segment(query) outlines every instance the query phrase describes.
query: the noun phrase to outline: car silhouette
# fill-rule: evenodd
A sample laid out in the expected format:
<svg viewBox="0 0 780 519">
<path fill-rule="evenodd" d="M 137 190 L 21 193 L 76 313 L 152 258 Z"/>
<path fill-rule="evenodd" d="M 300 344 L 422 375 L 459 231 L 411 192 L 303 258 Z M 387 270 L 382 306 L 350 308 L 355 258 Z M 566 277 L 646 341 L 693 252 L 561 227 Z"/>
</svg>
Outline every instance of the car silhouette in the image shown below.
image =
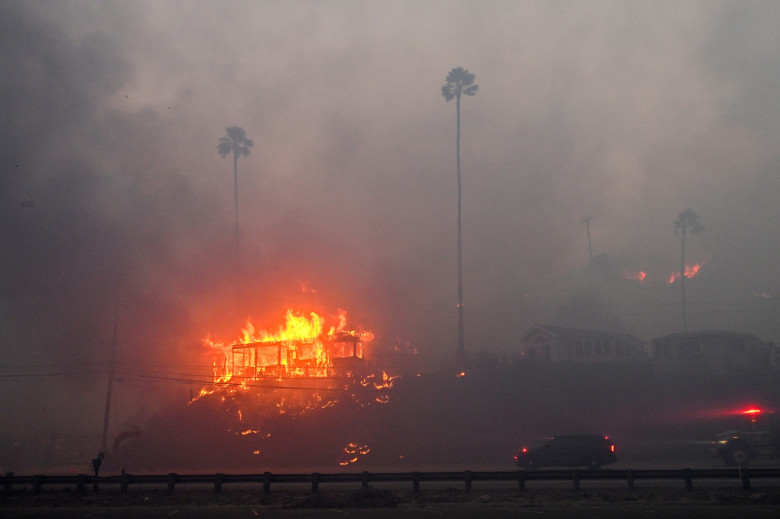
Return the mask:
<svg viewBox="0 0 780 519">
<path fill-rule="evenodd" d="M 527 470 L 533 470 L 540 467 L 586 467 L 591 470 L 599 470 L 602 466 L 615 463 L 617 459 L 614 443 L 606 436 L 592 435 L 568 435 L 551 437 L 545 444 L 535 448 L 523 447 L 516 452 L 514 460 L 517 465 Z"/>
</svg>

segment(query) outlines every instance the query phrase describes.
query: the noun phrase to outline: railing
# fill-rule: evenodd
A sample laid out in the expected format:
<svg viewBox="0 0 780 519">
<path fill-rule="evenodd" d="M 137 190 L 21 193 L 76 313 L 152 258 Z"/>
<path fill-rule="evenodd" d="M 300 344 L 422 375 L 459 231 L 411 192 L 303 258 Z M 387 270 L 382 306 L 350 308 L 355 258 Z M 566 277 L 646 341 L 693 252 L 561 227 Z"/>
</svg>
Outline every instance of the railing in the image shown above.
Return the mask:
<svg viewBox="0 0 780 519">
<path fill-rule="evenodd" d="M 124 473 L 116 476 L 93 476 L 82 474 L 69 476 L 49 475 L 17 476 L 10 472 L 0 477 L 5 493 L 11 494 L 20 489 L 31 489 L 34 494 L 40 494 L 44 487 L 74 488 L 83 494 L 90 485 L 95 489 L 104 486 L 118 486 L 121 493 L 128 493 L 130 485 L 166 485 L 168 493 L 173 493 L 177 485 L 198 484 L 212 484 L 215 492 L 221 492 L 223 485 L 237 483 L 262 485 L 263 494 L 270 494 L 272 484 L 277 483 L 310 485 L 312 494 L 319 492 L 321 484 L 338 483 L 359 483 L 366 489 L 371 483 L 410 482 L 414 492 L 419 492 L 422 482 L 463 482 L 465 492 L 471 491 L 473 482 L 507 481 L 516 482 L 518 489 L 524 490 L 527 482 L 570 481 L 574 490 L 580 490 L 580 481 L 625 481 L 628 489 L 633 489 L 637 480 L 680 480 L 686 490 L 692 490 L 694 480 L 728 480 L 740 482 L 743 489 L 748 490 L 752 479 L 780 479 L 780 468 L 740 469 L 691 469 L 685 468 L 664 470 L 601 470 L 595 471 L 573 470 L 561 470 L 478 472 L 469 471 L 457 472 L 339 473 L 279 474 L 268 472 L 260 474 L 230 474 L 188 475 L 172 473 L 165 475 L 136 475 Z"/>
</svg>

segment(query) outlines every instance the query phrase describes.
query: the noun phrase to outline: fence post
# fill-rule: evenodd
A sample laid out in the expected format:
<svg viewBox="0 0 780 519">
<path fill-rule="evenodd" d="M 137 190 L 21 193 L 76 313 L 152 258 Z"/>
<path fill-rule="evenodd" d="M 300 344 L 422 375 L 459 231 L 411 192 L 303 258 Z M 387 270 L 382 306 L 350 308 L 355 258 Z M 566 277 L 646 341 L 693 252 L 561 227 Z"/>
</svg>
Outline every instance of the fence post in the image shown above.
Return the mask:
<svg viewBox="0 0 780 519">
<path fill-rule="evenodd" d="M 464 473 L 465 492 L 470 492 L 471 490 L 471 485 L 473 476 L 472 471 L 468 470 L 467 469 Z"/>
<path fill-rule="evenodd" d="M 214 489 L 216 493 L 221 493 L 222 489 L 222 485 L 224 480 L 224 474 L 222 473 L 217 473 L 215 477 Z"/>
<path fill-rule="evenodd" d="M 525 471 L 521 470 L 518 470 L 518 480 L 519 490 L 525 490 Z"/>
<path fill-rule="evenodd" d="M 741 467 L 740 470 L 740 477 L 742 484 L 743 491 L 744 490 L 749 490 L 750 486 L 749 471 L 747 467 Z"/>
<path fill-rule="evenodd" d="M 264 472 L 263 485 L 263 493 L 266 494 L 270 494 L 270 488 L 271 484 L 272 476 L 271 472 Z"/>
<path fill-rule="evenodd" d="M 685 487 L 686 491 L 691 491 L 693 488 L 693 483 L 690 469 L 688 468 L 684 468 L 683 471 L 683 475 L 685 482 Z"/>
<path fill-rule="evenodd" d="M 312 493 L 318 493 L 319 489 L 320 477 L 320 473 L 312 473 Z"/>
<path fill-rule="evenodd" d="M 626 472 L 626 476 L 628 488 L 633 490 L 635 487 L 633 470 L 629 469 Z"/>
<path fill-rule="evenodd" d="M 361 475 L 361 484 L 364 489 L 369 487 L 369 482 L 370 476 L 368 471 L 364 471 Z"/>
<path fill-rule="evenodd" d="M 420 482 L 420 472 L 413 472 L 412 475 L 413 490 L 416 494 L 417 493 L 419 492 Z"/>
<path fill-rule="evenodd" d="M 175 487 L 177 478 L 177 474 L 175 473 L 169 473 L 168 478 L 167 485 L 167 489 L 168 493 L 172 493 L 175 491 Z"/>
<path fill-rule="evenodd" d="M 579 470 L 576 469 L 572 471 L 572 475 L 573 489 L 575 490 L 579 490 L 580 488 L 580 475 Z"/>
</svg>

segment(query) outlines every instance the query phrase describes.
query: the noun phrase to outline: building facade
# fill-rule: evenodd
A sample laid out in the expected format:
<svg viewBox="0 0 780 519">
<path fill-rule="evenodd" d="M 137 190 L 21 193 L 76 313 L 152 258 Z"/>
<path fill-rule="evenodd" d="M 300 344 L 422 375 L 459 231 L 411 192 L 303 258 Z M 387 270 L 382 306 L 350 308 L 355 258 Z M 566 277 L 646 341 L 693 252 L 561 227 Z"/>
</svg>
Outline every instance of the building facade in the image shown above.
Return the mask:
<svg viewBox="0 0 780 519">
<path fill-rule="evenodd" d="M 678 333 L 656 338 L 651 341 L 653 360 L 657 367 L 666 371 L 691 371 L 724 372 L 771 365 L 773 358 L 767 345 L 753 334 L 724 330 L 705 331 Z"/>
<path fill-rule="evenodd" d="M 520 360 L 530 362 L 569 363 L 616 363 L 641 362 L 648 360 L 649 345 L 646 341 L 625 333 L 579 329 L 559 326 L 536 324 L 520 338 Z"/>
</svg>

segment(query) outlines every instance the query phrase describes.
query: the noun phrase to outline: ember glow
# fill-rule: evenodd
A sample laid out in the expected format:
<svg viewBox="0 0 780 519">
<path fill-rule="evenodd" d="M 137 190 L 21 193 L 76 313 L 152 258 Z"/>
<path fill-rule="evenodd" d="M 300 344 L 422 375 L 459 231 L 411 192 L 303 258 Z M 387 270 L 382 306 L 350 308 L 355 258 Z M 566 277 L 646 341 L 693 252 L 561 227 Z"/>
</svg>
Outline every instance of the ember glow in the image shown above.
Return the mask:
<svg viewBox="0 0 780 519">
<path fill-rule="evenodd" d="M 367 445 L 354 442 L 350 442 L 344 449 L 344 455 L 339 462 L 339 466 L 347 466 L 357 462 L 361 456 L 364 456 L 370 453 L 370 449 Z"/>
</svg>

